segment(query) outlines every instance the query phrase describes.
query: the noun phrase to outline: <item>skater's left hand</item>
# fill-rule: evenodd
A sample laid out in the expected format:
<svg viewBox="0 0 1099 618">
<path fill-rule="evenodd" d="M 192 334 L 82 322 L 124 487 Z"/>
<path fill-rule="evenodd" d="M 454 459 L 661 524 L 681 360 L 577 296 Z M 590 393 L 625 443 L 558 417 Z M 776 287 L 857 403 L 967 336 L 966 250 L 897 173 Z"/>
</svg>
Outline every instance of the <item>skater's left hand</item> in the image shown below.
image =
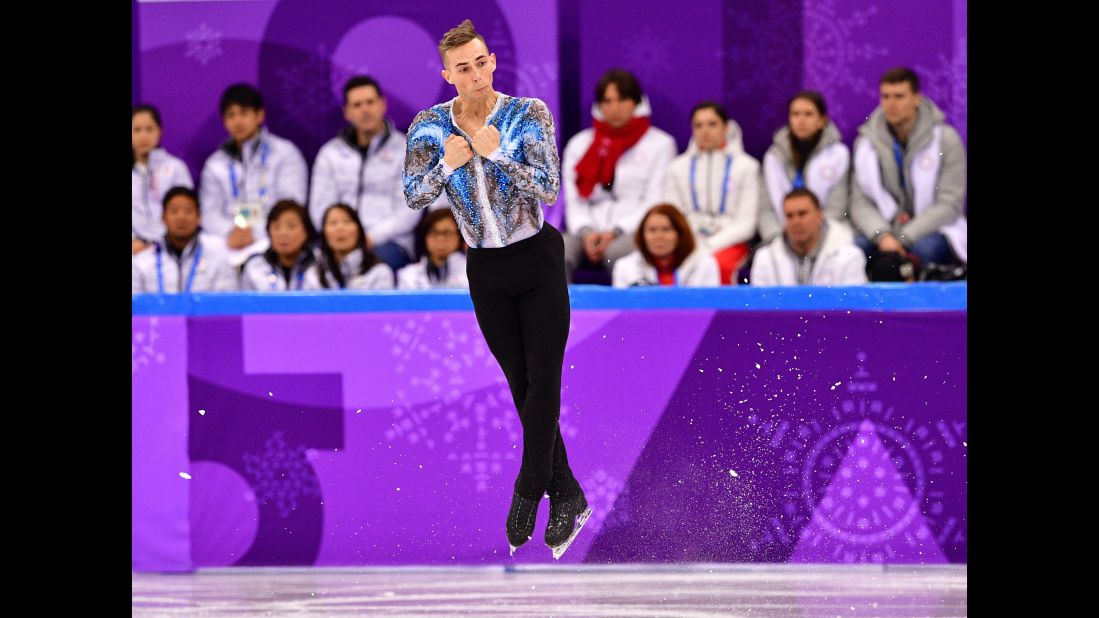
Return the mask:
<svg viewBox="0 0 1099 618">
<path fill-rule="evenodd" d="M 477 154 L 486 158 L 495 150 L 499 147 L 500 139 L 499 131 L 493 125 L 488 125 L 479 129 L 473 140 L 473 147 Z"/>
</svg>

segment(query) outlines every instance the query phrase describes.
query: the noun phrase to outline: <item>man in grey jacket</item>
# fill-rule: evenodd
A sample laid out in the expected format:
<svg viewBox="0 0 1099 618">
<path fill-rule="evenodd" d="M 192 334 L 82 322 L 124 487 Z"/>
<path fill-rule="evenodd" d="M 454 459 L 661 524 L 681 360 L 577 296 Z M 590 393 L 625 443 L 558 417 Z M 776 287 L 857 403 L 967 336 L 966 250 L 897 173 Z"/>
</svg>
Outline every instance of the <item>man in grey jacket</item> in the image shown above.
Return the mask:
<svg viewBox="0 0 1099 618">
<path fill-rule="evenodd" d="M 921 264 L 967 263 L 967 221 L 963 211 L 967 174 L 966 152 L 957 131 L 945 122 L 943 112 L 929 99 L 920 95 L 918 77 L 908 68 L 896 68 L 884 73 L 879 86 L 881 104 L 861 127 L 855 144 L 850 216 L 859 232 L 858 243 L 868 254 L 874 249 L 910 257 L 914 254 Z"/>
<path fill-rule="evenodd" d="M 345 204 L 357 212 L 365 228 L 367 248 L 375 253 L 395 271 L 409 263 L 414 253 L 413 231 L 420 219 L 421 214 L 406 207 L 402 182 L 406 136 L 386 118 L 387 104 L 380 86 L 372 77 L 356 75 L 346 82 L 343 89 L 343 114 L 349 125 L 321 148 L 314 163 L 309 208 L 310 214 L 317 229 L 323 233 L 323 215 L 330 206 L 337 203 Z"/>
</svg>

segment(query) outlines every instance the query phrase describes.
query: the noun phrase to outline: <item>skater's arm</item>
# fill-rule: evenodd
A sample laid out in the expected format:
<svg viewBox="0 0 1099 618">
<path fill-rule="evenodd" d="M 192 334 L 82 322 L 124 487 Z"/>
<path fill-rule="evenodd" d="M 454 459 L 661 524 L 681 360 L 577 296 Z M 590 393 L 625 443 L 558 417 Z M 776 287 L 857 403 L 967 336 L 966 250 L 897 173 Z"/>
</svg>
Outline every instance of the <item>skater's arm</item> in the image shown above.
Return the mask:
<svg viewBox="0 0 1099 618">
<path fill-rule="evenodd" d="M 489 155 L 489 159 L 506 173 L 517 189 L 532 196 L 546 204 L 557 202 L 560 184 L 560 167 L 552 115 L 542 100 L 534 99 L 524 115 L 520 130 L 509 133 L 509 143 L 503 143 Z M 521 163 L 512 157 L 520 151 L 528 163 Z"/>
<path fill-rule="evenodd" d="M 430 206 L 443 190 L 449 177 L 455 171 L 443 163 L 443 146 L 447 133 L 439 121 L 437 113 L 432 110 L 426 110 L 417 115 L 409 129 L 403 178 L 404 195 L 408 207 L 417 210 Z"/>
</svg>

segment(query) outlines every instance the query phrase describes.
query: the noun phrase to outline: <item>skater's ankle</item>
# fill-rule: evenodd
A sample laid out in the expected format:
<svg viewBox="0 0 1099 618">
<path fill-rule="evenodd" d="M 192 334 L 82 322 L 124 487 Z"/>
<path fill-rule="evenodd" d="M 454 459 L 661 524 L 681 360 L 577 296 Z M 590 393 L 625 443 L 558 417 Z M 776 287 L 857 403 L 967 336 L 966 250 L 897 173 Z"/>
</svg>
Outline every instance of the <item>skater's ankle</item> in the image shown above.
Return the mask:
<svg viewBox="0 0 1099 618">
<path fill-rule="evenodd" d="M 570 483 L 565 483 L 558 487 L 552 488 L 549 492 L 550 499 L 556 502 L 567 500 L 573 500 L 585 495 L 579 483 L 573 481 Z"/>
<path fill-rule="evenodd" d="M 531 501 L 538 502 L 543 498 L 544 492 L 538 492 L 534 493 L 527 491 L 516 489 L 515 493 L 524 498 Z"/>
</svg>

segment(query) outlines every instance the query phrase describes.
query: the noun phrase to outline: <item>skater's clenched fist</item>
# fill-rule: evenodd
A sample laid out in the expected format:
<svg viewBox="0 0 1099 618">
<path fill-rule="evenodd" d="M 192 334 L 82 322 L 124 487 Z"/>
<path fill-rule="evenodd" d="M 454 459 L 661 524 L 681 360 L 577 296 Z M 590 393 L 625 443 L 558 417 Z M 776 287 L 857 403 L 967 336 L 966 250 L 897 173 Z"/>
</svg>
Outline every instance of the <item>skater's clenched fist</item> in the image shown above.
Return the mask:
<svg viewBox="0 0 1099 618">
<path fill-rule="evenodd" d="M 500 139 L 499 131 L 493 125 L 488 125 L 481 128 L 473 138 L 473 148 L 479 155 L 486 158 L 495 150 L 499 147 Z"/>
<path fill-rule="evenodd" d="M 453 169 L 458 169 L 471 159 L 473 155 L 466 140 L 460 136 L 452 134 L 444 144 L 444 162 Z"/>
</svg>

